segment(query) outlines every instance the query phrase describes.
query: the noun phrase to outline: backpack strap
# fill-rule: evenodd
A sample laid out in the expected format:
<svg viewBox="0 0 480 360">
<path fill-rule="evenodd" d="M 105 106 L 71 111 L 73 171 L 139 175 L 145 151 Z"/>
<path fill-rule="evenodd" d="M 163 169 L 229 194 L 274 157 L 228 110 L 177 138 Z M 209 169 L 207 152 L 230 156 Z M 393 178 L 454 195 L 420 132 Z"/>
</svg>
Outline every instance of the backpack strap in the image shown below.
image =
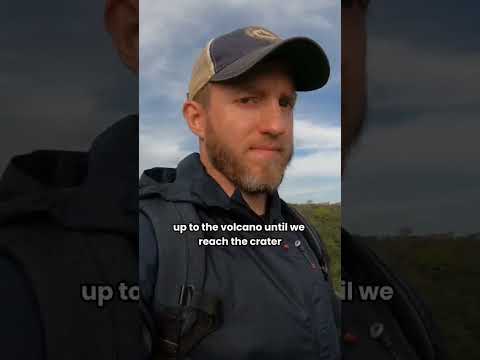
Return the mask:
<svg viewBox="0 0 480 360">
<path fill-rule="evenodd" d="M 289 215 L 297 223 L 305 225 L 306 233 L 309 244 L 317 257 L 322 270 L 328 279 L 328 269 L 330 261 L 326 247 L 323 241 L 318 233 L 308 222 L 300 213 L 300 212 L 291 206 L 286 205 L 285 209 L 286 208 Z"/>
<path fill-rule="evenodd" d="M 306 238 L 309 244 L 316 256 L 319 262 L 322 271 L 326 280 L 329 281 L 332 290 L 331 293 L 331 297 L 337 330 L 340 335 L 341 327 L 341 304 L 340 300 L 335 293 L 333 283 L 331 278 L 329 275 L 330 258 L 329 258 L 326 246 L 318 233 L 294 207 L 287 205 L 285 207 L 288 216 L 296 222 L 305 225 L 306 233 Z"/>
<path fill-rule="evenodd" d="M 157 196 L 140 200 L 140 211 L 150 220 L 153 227 L 157 243 L 158 267 L 153 304 L 154 319 L 158 329 L 157 339 L 153 341 L 153 352 L 168 356 L 172 359 L 181 359 L 204 337 L 216 329 L 219 324 L 219 299 L 204 292 L 206 264 L 205 259 L 205 247 L 198 246 L 198 239 L 202 237 L 202 231 L 186 231 L 181 234 L 173 229 L 175 225 L 201 224 L 193 204 L 183 202 L 174 202 L 166 201 Z"/>
</svg>

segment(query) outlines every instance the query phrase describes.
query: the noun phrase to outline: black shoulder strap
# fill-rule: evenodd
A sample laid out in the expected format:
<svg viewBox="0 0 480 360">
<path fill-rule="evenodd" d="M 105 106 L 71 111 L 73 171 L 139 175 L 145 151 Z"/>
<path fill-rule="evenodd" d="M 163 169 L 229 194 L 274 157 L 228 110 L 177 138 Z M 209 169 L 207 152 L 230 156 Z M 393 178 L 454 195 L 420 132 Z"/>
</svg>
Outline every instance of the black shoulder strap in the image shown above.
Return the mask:
<svg viewBox="0 0 480 360">
<path fill-rule="evenodd" d="M 333 283 L 331 278 L 328 274 L 330 263 L 330 261 L 326 247 L 317 231 L 315 231 L 301 214 L 294 207 L 286 205 L 286 210 L 291 218 L 297 222 L 305 225 L 307 232 L 306 230 L 307 239 L 319 262 L 322 271 L 329 282 L 332 289 L 331 295 L 332 297 L 333 310 L 338 331 L 340 331 L 341 325 L 341 305 L 340 300 L 335 293 Z"/>
<path fill-rule="evenodd" d="M 312 228 L 308 222 L 296 209 L 291 206 L 286 205 L 286 209 L 290 217 L 295 221 L 301 224 L 305 225 L 307 236 L 308 241 L 319 261 L 323 271 L 328 273 L 328 269 L 330 260 L 328 254 L 326 247 L 320 236 L 317 231 Z"/>
<path fill-rule="evenodd" d="M 200 221 L 194 207 L 191 203 L 166 201 L 157 196 L 140 200 L 140 210 L 151 221 L 157 241 L 158 265 L 157 279 L 155 284 L 153 309 L 156 322 L 160 324 L 159 334 L 169 354 L 174 353 L 176 357 L 171 358 L 180 358 L 190 351 L 200 339 L 216 329 L 218 325 L 219 299 L 207 295 L 204 290 L 206 265 L 205 260 L 205 247 L 198 245 L 198 239 L 202 237 L 202 230 L 190 230 L 190 225 L 200 226 Z M 178 230 L 183 226 L 183 234 Z"/>
<path fill-rule="evenodd" d="M 176 306 L 185 302 L 194 290 L 202 290 L 204 286 L 205 270 L 205 248 L 197 245 L 202 235 L 201 230 L 193 231 L 188 230 L 189 224 L 200 225 L 200 221 L 192 204 L 188 203 L 179 203 L 164 201 L 157 197 L 148 199 L 140 201 L 140 210 L 151 221 L 157 241 L 158 267 L 154 298 L 165 306 Z M 179 231 L 180 226 L 187 226 L 187 230 Z"/>
</svg>

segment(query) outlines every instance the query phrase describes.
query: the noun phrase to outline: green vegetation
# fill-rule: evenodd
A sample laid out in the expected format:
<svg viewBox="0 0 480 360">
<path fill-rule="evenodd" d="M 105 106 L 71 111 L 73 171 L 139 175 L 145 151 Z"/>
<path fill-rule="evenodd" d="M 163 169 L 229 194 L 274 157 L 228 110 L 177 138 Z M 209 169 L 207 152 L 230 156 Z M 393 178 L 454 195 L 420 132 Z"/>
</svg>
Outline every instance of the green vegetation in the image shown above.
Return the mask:
<svg viewBox="0 0 480 360">
<path fill-rule="evenodd" d="M 480 312 L 478 312 L 478 297 L 480 293 L 480 268 L 478 264 L 478 255 L 480 251 L 480 242 L 478 237 L 455 237 L 454 234 L 425 236 L 414 236 L 405 230 L 401 235 L 387 238 L 367 237 L 362 238 L 380 257 L 388 265 L 417 292 L 428 306 L 445 339 L 451 357 L 457 359 L 480 359 L 480 350 L 475 341 L 475 334 L 480 334 Z M 341 204 L 309 204 L 292 204 L 316 229 L 320 234 L 327 247 L 331 261 L 330 271 L 336 288 L 339 289 L 340 282 L 341 226 Z"/>
<path fill-rule="evenodd" d="M 475 334 L 480 334 L 480 312 L 478 312 L 478 297 L 480 293 L 480 268 L 478 264 L 478 255 L 480 251 L 480 239 L 472 237 L 455 237 L 454 234 L 425 236 L 414 236 L 405 230 L 401 235 L 387 238 L 363 237 L 364 242 L 374 250 L 386 264 L 390 267 L 416 291 L 428 306 L 445 339 L 450 356 L 455 359 L 480 359 L 480 350 L 475 341 Z M 292 204 L 316 229 L 320 234 L 327 247 L 331 261 L 330 271 L 336 288 L 339 289 L 340 282 L 341 226 L 341 204 L 309 204 Z"/>
<path fill-rule="evenodd" d="M 309 203 L 305 204 L 289 204 L 299 211 L 318 232 L 326 245 L 329 257 L 330 257 L 330 272 L 335 287 L 338 291 L 340 288 L 340 276 L 341 260 L 340 256 L 341 250 L 341 207 L 339 203 L 335 204 L 320 204 Z"/>
<path fill-rule="evenodd" d="M 480 334 L 480 314 L 478 310 L 478 297 L 480 293 L 480 270 L 478 266 L 478 255 L 480 251 L 480 241 L 463 237 L 440 238 L 433 236 L 427 236 L 405 237 L 401 236 L 382 239 L 372 237 L 364 238 L 365 242 L 392 268 L 419 294 L 428 306 L 446 341 L 448 350 L 452 359 L 480 359 L 480 350 L 475 340 L 475 334 Z"/>
</svg>

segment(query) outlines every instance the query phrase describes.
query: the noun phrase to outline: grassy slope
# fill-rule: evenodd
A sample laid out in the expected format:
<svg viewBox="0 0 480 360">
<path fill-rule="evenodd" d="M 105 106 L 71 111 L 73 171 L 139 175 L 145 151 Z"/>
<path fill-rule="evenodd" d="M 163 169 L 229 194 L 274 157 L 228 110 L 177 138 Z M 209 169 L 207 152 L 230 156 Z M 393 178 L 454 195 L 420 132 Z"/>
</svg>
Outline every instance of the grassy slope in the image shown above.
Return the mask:
<svg viewBox="0 0 480 360">
<path fill-rule="evenodd" d="M 480 294 L 480 270 L 478 266 L 478 255 L 480 251 L 480 241 L 460 238 L 444 239 L 434 239 L 427 237 L 413 239 L 409 238 L 397 238 L 388 240 L 366 239 L 368 243 L 380 256 L 384 261 L 394 269 L 418 292 L 430 309 L 445 338 L 452 359 L 480 359 L 480 349 L 475 341 L 475 334 L 480 334 L 480 314 L 478 310 L 478 294 Z"/>
</svg>

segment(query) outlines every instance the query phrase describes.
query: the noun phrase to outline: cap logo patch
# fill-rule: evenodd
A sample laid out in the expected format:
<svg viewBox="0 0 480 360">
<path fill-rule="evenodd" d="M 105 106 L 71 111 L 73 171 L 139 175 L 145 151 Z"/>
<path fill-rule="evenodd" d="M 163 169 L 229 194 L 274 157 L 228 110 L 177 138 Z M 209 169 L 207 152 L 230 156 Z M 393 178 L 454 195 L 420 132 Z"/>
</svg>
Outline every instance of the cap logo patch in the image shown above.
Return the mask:
<svg viewBox="0 0 480 360">
<path fill-rule="evenodd" d="M 261 40 L 272 42 L 275 42 L 281 39 L 278 36 L 266 29 L 261 27 L 250 27 L 245 30 L 246 35 L 256 39 Z"/>
</svg>

